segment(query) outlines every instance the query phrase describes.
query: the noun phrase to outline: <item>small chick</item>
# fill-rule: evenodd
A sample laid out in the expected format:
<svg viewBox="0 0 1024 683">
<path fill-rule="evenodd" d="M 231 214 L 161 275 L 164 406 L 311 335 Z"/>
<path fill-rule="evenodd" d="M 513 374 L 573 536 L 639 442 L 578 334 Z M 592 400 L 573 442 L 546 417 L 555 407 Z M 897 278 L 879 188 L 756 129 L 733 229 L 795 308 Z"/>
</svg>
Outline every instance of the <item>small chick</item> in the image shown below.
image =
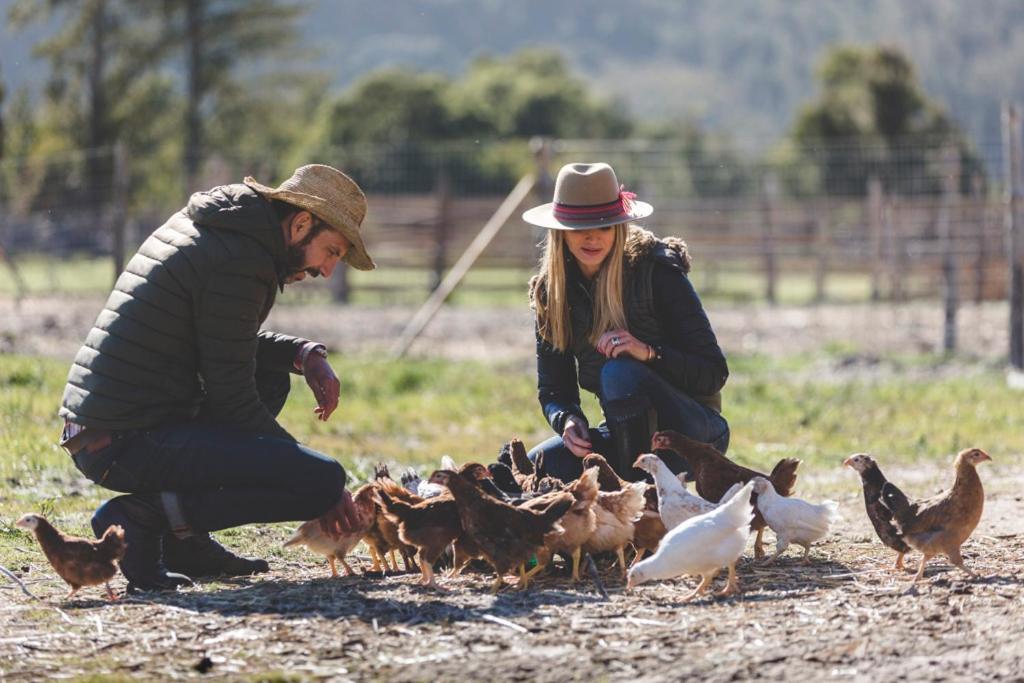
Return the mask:
<svg viewBox="0 0 1024 683">
<path fill-rule="evenodd" d="M 756 477 L 752 479 L 754 491 L 757 495 L 757 507 L 769 526 L 776 533 L 776 551 L 767 561 L 771 562 L 778 558 L 792 543 L 802 546 L 804 550 L 803 560 L 807 562 L 811 545 L 828 534 L 832 525 L 839 519 L 838 504 L 833 501 L 826 501 L 817 505 L 799 499 L 780 496 L 770 481 L 762 477 Z"/>
<path fill-rule="evenodd" d="M 635 522 L 642 518 L 646 502 L 645 498 L 646 482 L 636 482 L 619 491 L 609 492 L 602 491 L 598 493 L 597 503 L 593 508 L 597 516 L 597 525 L 595 531 L 582 547 L 583 552 L 593 554 L 612 551 L 616 553 L 618 563 L 621 569 L 622 577 L 626 577 L 627 568 L 624 555 L 624 547 L 633 542 L 635 531 Z"/>
<path fill-rule="evenodd" d="M 753 513 L 750 497 L 753 483 L 749 482 L 730 499 L 712 511 L 690 518 L 668 532 L 654 555 L 640 562 L 630 569 L 627 584 L 628 590 L 647 581 L 673 578 L 687 574 L 700 574 L 701 582 L 696 589 L 684 597 L 683 601 L 690 600 L 706 591 L 723 565 L 729 569 L 728 586 L 716 595 L 731 595 L 739 591 L 735 566 L 746 545 Z"/>
<path fill-rule="evenodd" d="M 48 522 L 42 515 L 26 514 L 14 524 L 19 527 L 33 532 L 47 559 L 56 572 L 72 588 L 65 599 L 73 597 L 81 587 L 105 584 L 107 598 L 113 601 L 117 599 L 110 586 L 110 581 L 117 572 L 117 562 L 124 557 L 126 546 L 123 527 L 113 525 L 108 527 L 98 541 L 63 534 Z"/>
<path fill-rule="evenodd" d="M 893 518 L 893 514 L 883 503 L 881 497 L 883 488 L 888 482 L 874 458 L 865 453 L 857 453 L 843 460 L 844 465 L 859 473 L 861 477 L 866 513 L 880 540 L 887 546 L 898 553 L 894 568 L 901 571 L 904 569 L 904 555 L 912 550 L 904 540 L 900 531 Z"/>
<path fill-rule="evenodd" d="M 356 546 L 373 525 L 375 518 L 374 486 L 366 483 L 356 491 L 353 501 L 356 511 L 356 528 L 335 538 L 323 531 L 319 519 L 307 521 L 298 527 L 292 537 L 284 543 L 284 547 L 304 545 L 314 552 L 327 558 L 333 578 L 338 576 L 336 561 L 342 564 L 348 577 L 355 573 L 345 559 L 346 555 Z"/>
</svg>

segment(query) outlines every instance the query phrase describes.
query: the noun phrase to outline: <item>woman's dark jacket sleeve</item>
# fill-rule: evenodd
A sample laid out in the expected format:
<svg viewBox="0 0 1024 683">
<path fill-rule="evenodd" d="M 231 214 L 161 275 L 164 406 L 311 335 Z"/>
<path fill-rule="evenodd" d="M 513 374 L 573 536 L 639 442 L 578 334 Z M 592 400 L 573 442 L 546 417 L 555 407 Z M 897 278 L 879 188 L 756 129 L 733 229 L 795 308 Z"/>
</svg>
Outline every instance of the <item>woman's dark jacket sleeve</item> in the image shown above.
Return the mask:
<svg viewBox="0 0 1024 683">
<path fill-rule="evenodd" d="M 668 341 L 656 347 L 661 358 L 652 362 L 652 366 L 663 378 L 692 396 L 709 396 L 721 390 L 728 378 L 728 366 L 696 291 L 686 276 L 667 264 L 657 263 L 651 275 L 655 309 Z"/>
<path fill-rule="evenodd" d="M 563 434 L 566 419 L 573 415 L 586 419 L 580 405 L 580 397 L 575 358 L 570 351 L 560 352 L 542 338 L 538 332 L 536 337 L 538 384 L 538 398 L 546 419 L 557 434 Z"/>
</svg>

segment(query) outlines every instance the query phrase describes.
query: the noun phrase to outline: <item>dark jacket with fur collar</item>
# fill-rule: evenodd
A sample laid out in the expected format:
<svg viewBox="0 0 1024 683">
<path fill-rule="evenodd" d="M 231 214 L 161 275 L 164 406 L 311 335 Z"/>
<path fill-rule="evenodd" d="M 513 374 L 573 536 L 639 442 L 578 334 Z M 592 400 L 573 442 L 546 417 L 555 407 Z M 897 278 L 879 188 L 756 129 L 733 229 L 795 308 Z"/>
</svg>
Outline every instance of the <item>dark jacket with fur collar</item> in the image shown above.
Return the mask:
<svg viewBox="0 0 1024 683">
<path fill-rule="evenodd" d="M 659 239 L 647 230 L 632 228 L 625 246 L 624 299 L 629 330 L 637 338 L 655 347 L 661 357 L 651 362 L 655 370 L 675 387 L 717 411 L 721 410 L 720 392 L 728 376 L 727 364 L 696 292 L 687 277 L 691 260 L 684 241 L 671 237 Z M 572 415 L 585 417 L 580 406 L 580 386 L 601 398 L 600 373 L 606 359 L 588 341 L 593 318 L 590 284 L 581 273 L 570 254 L 567 258 L 567 294 L 572 324 L 572 340 L 566 352 L 559 352 L 537 335 L 537 346 L 539 399 L 546 417 L 556 433 L 562 433 L 566 417 Z M 536 275 L 530 285 L 531 303 L 539 297 L 546 297 L 545 278 Z"/>
</svg>

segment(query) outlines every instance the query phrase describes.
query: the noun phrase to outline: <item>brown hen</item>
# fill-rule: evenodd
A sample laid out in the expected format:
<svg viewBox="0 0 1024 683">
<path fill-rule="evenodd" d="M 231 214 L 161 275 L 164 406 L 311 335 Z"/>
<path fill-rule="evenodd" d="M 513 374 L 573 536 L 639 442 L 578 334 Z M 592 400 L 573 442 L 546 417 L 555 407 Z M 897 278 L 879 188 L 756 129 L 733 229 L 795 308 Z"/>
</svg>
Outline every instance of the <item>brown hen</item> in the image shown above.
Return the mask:
<svg viewBox="0 0 1024 683">
<path fill-rule="evenodd" d="M 497 575 L 493 588 L 495 592 L 503 586 L 505 574 L 518 567 L 521 579 L 518 588 L 524 589 L 530 584 L 523 565 L 544 546 L 547 533 L 563 531 L 557 523 L 575 502 L 573 495 L 566 492 L 558 493 L 542 512 L 520 507 L 514 507 L 482 491 L 470 481 L 449 470 L 439 470 L 432 475 L 430 481 L 448 487 L 455 501 L 463 530 L 479 550 L 480 554 L 494 567 Z"/>
<path fill-rule="evenodd" d="M 945 554 L 951 563 L 973 577 L 978 575 L 964 565 L 960 549 L 979 523 L 984 505 L 984 490 L 975 466 L 992 459 L 985 451 L 975 448 L 961 451 L 954 460 L 955 478 L 951 488 L 933 497 L 912 503 L 898 488 L 888 481 L 882 486 L 881 502 L 890 509 L 905 541 L 924 555 L 912 583 L 916 583 L 922 576 L 927 561 L 938 554 Z"/>
</svg>

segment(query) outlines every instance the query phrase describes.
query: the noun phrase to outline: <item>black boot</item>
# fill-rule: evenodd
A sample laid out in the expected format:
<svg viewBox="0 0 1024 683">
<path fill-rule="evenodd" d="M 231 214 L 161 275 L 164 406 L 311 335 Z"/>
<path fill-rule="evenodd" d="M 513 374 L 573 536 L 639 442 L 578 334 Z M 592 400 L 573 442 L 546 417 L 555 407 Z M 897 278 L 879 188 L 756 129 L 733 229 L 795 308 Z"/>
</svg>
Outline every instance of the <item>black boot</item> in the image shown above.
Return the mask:
<svg viewBox="0 0 1024 683">
<path fill-rule="evenodd" d="M 244 558 L 234 554 L 216 541 L 208 534 L 200 533 L 182 539 L 168 532 L 163 538 L 164 562 L 168 569 L 195 577 L 222 576 L 245 576 L 269 571 L 269 565 L 265 560 Z"/>
<path fill-rule="evenodd" d="M 187 576 L 167 571 L 162 562 L 162 535 L 170 528 L 158 494 L 131 494 L 117 497 L 106 502 L 94 513 L 91 523 L 95 536 L 100 537 L 111 524 L 119 525 L 125 530 L 126 552 L 119 565 L 128 582 L 128 591 L 169 590 L 193 584 Z"/>
<path fill-rule="evenodd" d="M 645 479 L 645 473 L 632 466 L 639 454 L 650 452 L 651 437 L 656 427 L 654 411 L 645 397 L 636 397 L 610 401 L 603 407 L 612 443 L 612 452 L 607 459 L 619 476 L 628 481 L 639 481 Z"/>
</svg>

